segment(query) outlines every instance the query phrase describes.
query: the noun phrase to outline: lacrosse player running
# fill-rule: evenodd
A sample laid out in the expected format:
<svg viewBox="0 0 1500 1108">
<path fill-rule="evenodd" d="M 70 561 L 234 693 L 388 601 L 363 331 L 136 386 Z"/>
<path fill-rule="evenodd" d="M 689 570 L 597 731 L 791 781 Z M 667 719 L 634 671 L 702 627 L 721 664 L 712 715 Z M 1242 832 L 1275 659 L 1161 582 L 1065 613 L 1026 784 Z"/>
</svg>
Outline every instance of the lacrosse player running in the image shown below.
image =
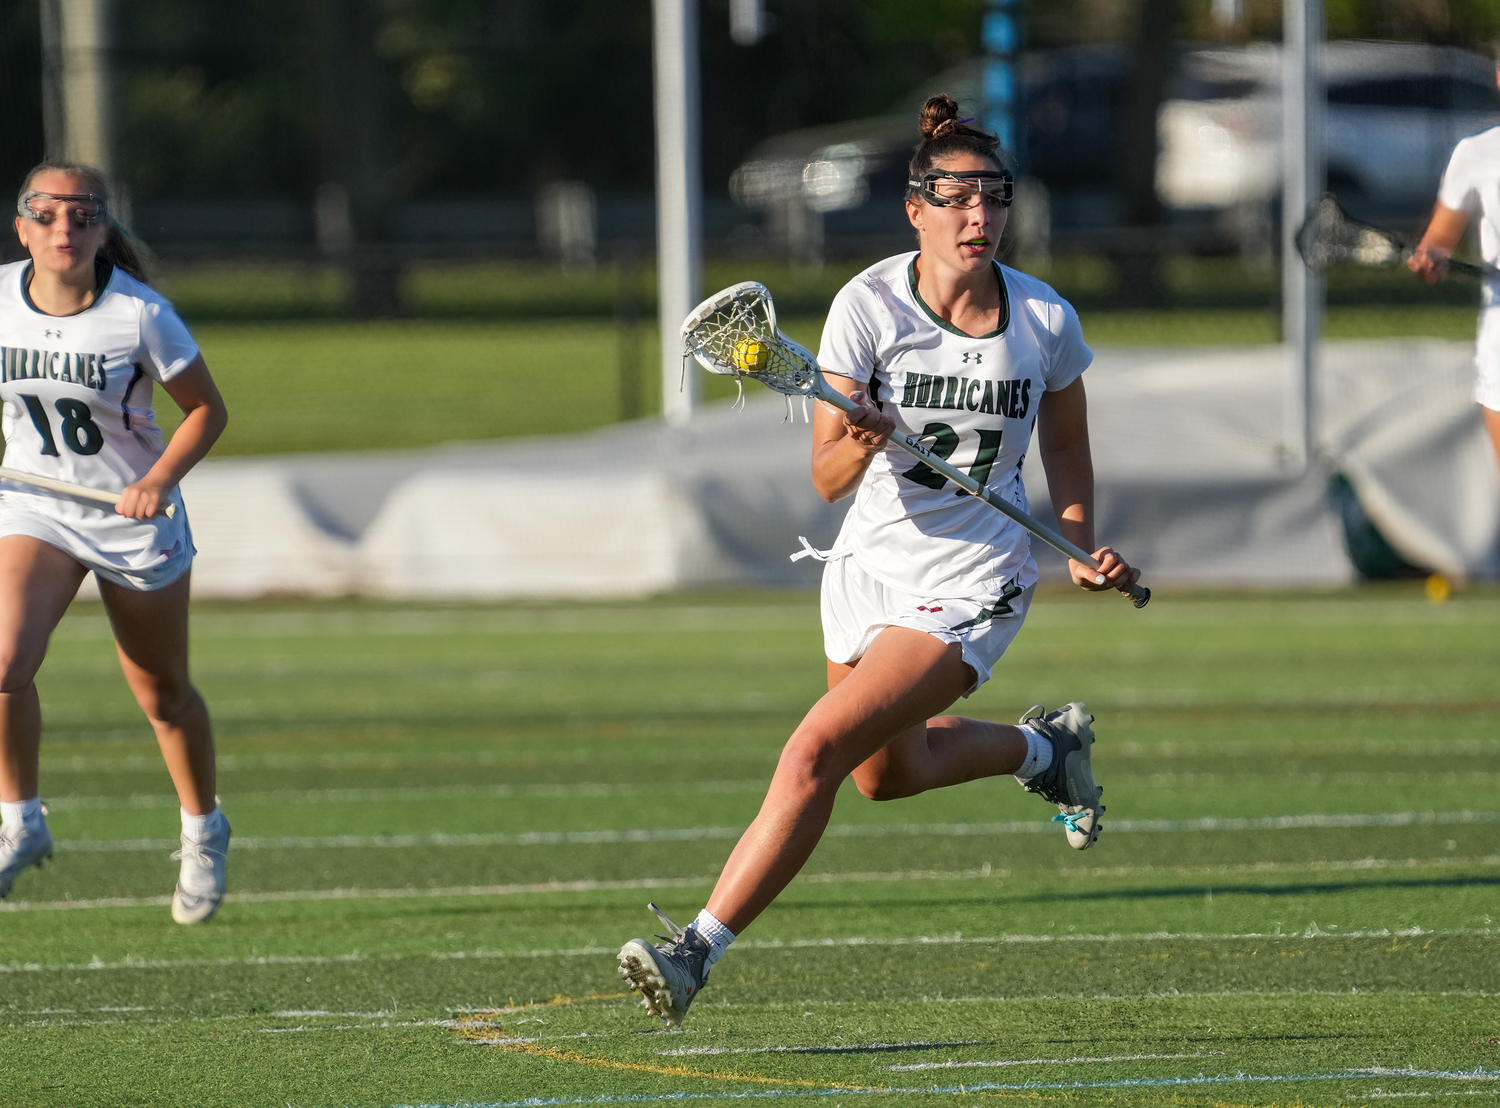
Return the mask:
<svg viewBox="0 0 1500 1108">
<path fill-rule="evenodd" d="M 1445 274 L 1450 256 L 1462 239 L 1471 220 L 1478 218 L 1482 257 L 1491 266 L 1500 265 L 1500 126 L 1461 140 L 1454 149 L 1440 185 L 1437 200 L 1429 226 L 1408 261 L 1408 267 L 1430 283 L 1437 283 Z M 1474 396 L 1479 405 L 1495 453 L 1500 461 L 1500 278 L 1490 274 L 1484 281 L 1475 360 L 1477 375 Z M 1500 84 L 1500 64 L 1496 81 Z"/>
<path fill-rule="evenodd" d="M 114 508 L 10 481 L 0 482 L 0 898 L 8 893 L 21 870 L 52 856 L 53 842 L 38 795 L 41 718 L 35 679 L 54 629 L 91 569 L 96 575 L 127 682 L 153 727 L 180 800 L 182 824 L 179 879 L 172 902 L 173 919 L 189 924 L 210 918 L 222 900 L 230 826 L 216 804 L 214 747 L 206 705 L 188 677 L 189 576 L 194 549 L 177 483 L 216 441 L 228 421 L 225 406 L 194 341 L 167 301 L 142 282 L 140 259 L 109 216 L 105 178 L 97 169 L 56 161 L 31 170 L 19 194 L 15 229 L 31 260 L 0 266 L 0 397 L 4 403 L 5 467 L 122 494 Z M 159 383 L 185 415 L 169 444 L 153 420 L 152 384 Z"/>
<path fill-rule="evenodd" d="M 662 947 L 634 938 L 619 951 L 620 972 L 654 1015 L 679 1024 L 727 945 L 763 912 L 805 864 L 825 830 L 840 782 L 851 775 L 866 798 L 891 800 L 975 779 L 1009 774 L 1059 808 L 1066 838 L 1078 850 L 1093 845 L 1103 810 L 1090 765 L 1091 717 L 1078 702 L 1049 713 L 1034 707 L 1016 727 L 940 713 L 984 683 L 1025 620 L 1038 574 L 1024 529 L 886 441 L 897 430 L 927 439 L 936 452 L 1025 509 L 1020 470 L 1035 421 L 1053 503 L 1065 537 L 1094 554 L 1099 571 L 1072 562 L 1072 579 L 1085 590 L 1104 591 L 1135 583 L 1140 574 L 1108 547 L 1095 548 L 1092 517 L 1093 477 L 1081 375 L 1092 359 L 1073 310 L 1045 284 L 995 263 L 1012 187 L 992 135 L 963 125 L 953 99 L 938 95 L 924 105 L 905 206 L 921 250 L 877 263 L 840 290 L 828 318 L 818 359 L 832 387 L 862 402 L 848 414 L 818 404 L 813 427 L 812 478 L 827 501 L 855 497 L 826 565 L 821 596 L 829 691 L 811 710 L 785 746 L 760 812 L 734 849 L 703 912 L 684 930 L 651 906 L 672 936 Z"/>
</svg>

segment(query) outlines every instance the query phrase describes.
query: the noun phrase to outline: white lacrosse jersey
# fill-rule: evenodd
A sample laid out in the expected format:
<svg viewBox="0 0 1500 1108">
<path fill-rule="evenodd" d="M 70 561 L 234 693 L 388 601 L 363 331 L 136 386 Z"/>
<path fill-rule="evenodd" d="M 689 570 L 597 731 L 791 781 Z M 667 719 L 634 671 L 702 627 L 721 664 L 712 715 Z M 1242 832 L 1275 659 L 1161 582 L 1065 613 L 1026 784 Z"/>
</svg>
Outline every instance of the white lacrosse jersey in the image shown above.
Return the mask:
<svg viewBox="0 0 1500 1108">
<path fill-rule="evenodd" d="M 1492 265 L 1500 265 L 1500 126 L 1463 139 L 1456 145 L 1440 185 L 1438 201 L 1450 209 L 1467 214 L 1477 224 L 1482 258 Z M 1485 279 L 1483 304 L 1488 308 L 1500 305 L 1500 278 L 1490 276 Z"/>
<path fill-rule="evenodd" d="M 971 338 L 934 315 L 916 294 L 915 253 L 886 259 L 853 278 L 836 296 L 824 328 L 818 361 L 825 371 L 868 384 L 867 393 L 906 435 L 920 437 L 936 453 L 1023 510 L 1029 510 L 1021 474 L 1042 394 L 1071 385 L 1093 361 L 1074 310 L 1044 282 L 995 263 L 1007 311 L 997 333 Z M 891 443 L 871 461 L 833 550 L 853 557 L 866 572 L 896 589 L 934 598 L 967 597 L 1035 584 L 1037 572 L 1025 529 Z"/>
<path fill-rule="evenodd" d="M 0 266 L 0 398 L 3 402 L 4 466 L 107 491 L 119 491 L 144 476 L 164 451 L 164 441 L 152 408 L 153 382 L 167 382 L 193 362 L 199 349 L 168 301 L 139 280 L 115 267 L 94 304 L 79 314 L 63 317 L 50 316 L 34 308 L 26 291 L 30 260 Z"/>
</svg>

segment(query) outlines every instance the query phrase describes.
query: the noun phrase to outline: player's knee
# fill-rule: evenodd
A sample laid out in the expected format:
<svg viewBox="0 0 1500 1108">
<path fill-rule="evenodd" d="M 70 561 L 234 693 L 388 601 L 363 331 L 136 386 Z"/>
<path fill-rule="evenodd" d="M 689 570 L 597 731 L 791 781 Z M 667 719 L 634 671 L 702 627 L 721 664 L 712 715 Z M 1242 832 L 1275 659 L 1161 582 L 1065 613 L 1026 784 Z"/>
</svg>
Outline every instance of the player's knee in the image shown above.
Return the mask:
<svg viewBox="0 0 1500 1108">
<path fill-rule="evenodd" d="M 39 669 L 43 656 L 41 652 L 31 651 L 12 644 L 0 649 L 0 695 L 12 695 L 25 692 L 31 685 Z"/>
<path fill-rule="evenodd" d="M 190 682 L 167 680 L 152 680 L 134 689 L 138 704 L 146 716 L 154 723 L 173 723 L 193 706 L 199 696 Z"/>
<path fill-rule="evenodd" d="M 785 745 L 775 774 L 785 782 L 812 792 L 836 787 L 849 772 L 844 759 L 840 754 L 839 745 L 832 737 L 820 735 L 816 731 L 801 730 Z"/>
</svg>

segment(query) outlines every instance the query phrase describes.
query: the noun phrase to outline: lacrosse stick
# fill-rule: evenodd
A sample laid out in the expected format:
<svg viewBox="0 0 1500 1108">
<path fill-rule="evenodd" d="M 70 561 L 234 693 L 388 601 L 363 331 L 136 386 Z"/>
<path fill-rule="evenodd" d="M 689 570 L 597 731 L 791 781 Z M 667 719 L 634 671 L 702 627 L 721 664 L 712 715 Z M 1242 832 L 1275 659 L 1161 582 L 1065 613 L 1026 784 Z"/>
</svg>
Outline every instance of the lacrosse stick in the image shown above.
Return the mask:
<svg viewBox="0 0 1500 1108">
<path fill-rule="evenodd" d="M 1397 266 L 1411 256 L 1412 250 L 1401 236 L 1349 216 L 1331 195 L 1310 204 L 1306 217 L 1295 237 L 1296 248 L 1309 269 L 1320 274 L 1334 264 L 1345 262 L 1371 267 L 1390 268 Z M 1488 276 L 1500 273 L 1495 267 L 1485 264 L 1476 264 L 1450 258 L 1447 262 L 1448 269 L 1475 276 Z"/>
<path fill-rule="evenodd" d="M 0 479 L 21 483 L 56 492 L 109 505 L 117 505 L 121 499 L 121 494 L 113 492 L 95 489 L 38 475 L 26 473 L 0 466 Z M 175 515 L 176 505 L 168 504 L 161 510 L 170 519 Z"/>
<path fill-rule="evenodd" d="M 782 395 L 811 397 L 847 413 L 857 407 L 854 401 L 829 387 L 822 377 L 813 354 L 778 330 L 771 294 L 757 282 L 743 282 L 721 291 L 700 304 L 683 323 L 684 356 L 691 354 L 703 367 L 716 374 L 754 378 Z M 937 456 L 917 438 L 895 432 L 890 440 L 969 493 L 1001 512 L 1060 553 L 1098 572 L 1099 567 L 1090 554 L 1011 504 L 970 476 Z M 1149 603 L 1150 589 L 1137 584 L 1121 588 L 1139 609 Z"/>
</svg>

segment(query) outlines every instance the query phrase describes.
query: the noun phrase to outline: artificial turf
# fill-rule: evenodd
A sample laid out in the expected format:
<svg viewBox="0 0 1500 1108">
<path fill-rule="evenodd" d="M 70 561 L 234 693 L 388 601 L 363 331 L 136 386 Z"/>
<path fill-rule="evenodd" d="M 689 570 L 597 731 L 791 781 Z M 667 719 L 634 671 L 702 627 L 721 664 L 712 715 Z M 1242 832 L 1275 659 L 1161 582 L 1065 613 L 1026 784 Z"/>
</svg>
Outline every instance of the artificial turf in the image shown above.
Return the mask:
<svg viewBox="0 0 1500 1108">
<path fill-rule="evenodd" d="M 754 814 L 783 738 L 821 689 L 816 598 L 796 592 L 688 595 L 637 602 L 450 605 L 294 601 L 199 605 L 195 611 L 194 673 L 214 712 L 221 754 L 220 792 L 235 829 L 229 902 L 211 924 L 181 929 L 167 918 L 176 818 L 167 777 L 116 671 L 103 613 L 80 602 L 57 631 L 41 683 L 47 725 L 42 779 L 59 848 L 53 864 L 23 874 L 0 916 L 0 1054 L 16 1104 L 363 1106 L 761 1100 L 854 1105 L 951 1103 L 953 1096 L 1127 1105 L 1323 1105 L 1453 1093 L 1480 1104 L 1500 1090 L 1500 941 L 1494 906 L 1500 879 L 1500 703 L 1493 686 L 1500 593 L 1470 589 L 1434 606 L 1415 583 L 1326 593 L 1181 595 L 1165 588 L 1143 613 L 1114 598 L 1045 593 L 997 676 L 963 710 L 1009 720 L 1034 701 L 1085 700 L 1098 717 L 1096 765 L 1109 809 L 1098 846 L 1070 852 L 1039 802 L 1007 780 L 979 782 L 900 802 L 874 805 L 846 789 L 827 837 L 800 878 L 727 955 L 680 1032 L 647 1020 L 612 971 L 621 941 L 658 929 L 645 900 L 690 919 L 738 832 Z"/>
</svg>

